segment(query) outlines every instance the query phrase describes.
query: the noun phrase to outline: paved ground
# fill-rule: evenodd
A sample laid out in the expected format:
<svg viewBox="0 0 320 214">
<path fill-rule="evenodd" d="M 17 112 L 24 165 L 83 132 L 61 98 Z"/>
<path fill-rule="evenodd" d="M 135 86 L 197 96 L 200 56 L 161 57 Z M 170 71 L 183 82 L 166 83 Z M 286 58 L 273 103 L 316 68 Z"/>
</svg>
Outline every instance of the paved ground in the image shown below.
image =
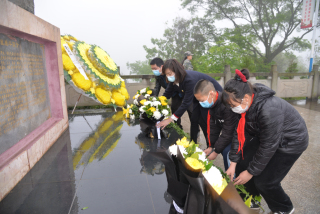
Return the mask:
<svg viewBox="0 0 320 214">
<path fill-rule="evenodd" d="M 110 113 L 89 114 L 87 111 L 84 115 L 70 116 L 69 128 L 20 182 L 0 203 L 0 214 L 21 213 L 25 214 L 32 213 L 51 213 L 55 214 L 74 213 L 101 213 L 120 214 L 127 213 L 148 214 L 152 213 L 159 214 L 168 213 L 171 202 L 170 196 L 166 193 L 167 183 L 164 171 L 164 165 L 155 158 L 148 155 L 148 151 L 154 151 L 161 147 L 167 147 L 179 137 L 176 133 L 171 133 L 169 140 L 154 141 L 141 134 L 139 120 L 134 125 L 122 120 L 122 113 Z M 305 120 L 309 129 L 310 143 L 308 148 L 294 166 L 282 183 L 283 187 L 292 200 L 298 214 L 315 214 L 320 213 L 320 163 L 320 145 L 319 141 L 320 135 L 320 104 L 300 101 L 292 103 Z M 189 123 L 187 117 L 183 116 L 183 125 L 188 133 Z M 215 164 L 223 168 L 222 158 L 218 157 Z M 266 213 L 270 212 L 265 202 L 261 203 Z M 200 135 L 201 146 L 204 150 L 204 136 Z"/>
</svg>

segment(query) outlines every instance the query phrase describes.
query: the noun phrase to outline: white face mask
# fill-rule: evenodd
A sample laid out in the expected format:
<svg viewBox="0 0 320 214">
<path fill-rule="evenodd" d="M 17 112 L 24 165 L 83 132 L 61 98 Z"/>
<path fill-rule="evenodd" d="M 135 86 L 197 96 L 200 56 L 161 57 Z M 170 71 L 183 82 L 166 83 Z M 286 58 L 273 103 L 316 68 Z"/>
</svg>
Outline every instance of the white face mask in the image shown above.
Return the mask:
<svg viewBox="0 0 320 214">
<path fill-rule="evenodd" d="M 241 104 L 235 107 L 231 108 L 232 111 L 238 114 L 241 114 L 247 111 L 249 107 L 250 106 L 246 105 L 245 109 L 242 109 Z"/>
</svg>

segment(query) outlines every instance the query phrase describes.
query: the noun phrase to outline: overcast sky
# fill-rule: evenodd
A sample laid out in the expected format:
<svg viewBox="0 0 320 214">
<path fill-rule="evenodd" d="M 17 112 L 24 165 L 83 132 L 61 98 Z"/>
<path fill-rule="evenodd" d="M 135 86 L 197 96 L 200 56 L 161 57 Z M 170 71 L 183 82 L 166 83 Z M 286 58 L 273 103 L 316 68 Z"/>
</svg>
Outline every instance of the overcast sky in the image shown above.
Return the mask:
<svg viewBox="0 0 320 214">
<path fill-rule="evenodd" d="M 143 48 L 143 45 L 151 46 L 151 38 L 161 38 L 166 27 L 166 22 L 172 23 L 172 20 L 178 16 L 186 18 L 192 17 L 188 11 L 180 8 L 181 0 L 163 0 L 159 1 L 149 0 L 63 0 L 35 0 L 35 15 L 60 28 L 61 34 L 70 34 L 81 40 L 85 41 L 86 43 L 99 45 L 103 49 L 108 52 L 120 68 L 122 74 L 129 74 L 126 65 L 127 62 L 134 62 L 137 60 L 145 60 L 146 53 Z"/>
<path fill-rule="evenodd" d="M 190 18 L 191 14 L 185 9 L 181 9 L 181 0 L 162 0 L 160 1 L 150 0 L 72 0 L 35 0 L 35 14 L 41 18 L 60 28 L 61 34 L 70 34 L 87 43 L 99 45 L 103 49 L 108 52 L 120 68 L 122 74 L 129 74 L 126 64 L 128 62 L 134 62 L 138 60 L 145 60 L 146 53 L 143 48 L 143 44 L 152 47 L 150 38 L 161 38 L 166 28 L 172 24 L 172 20 L 177 17 Z M 229 23 L 220 20 L 216 27 L 225 27 Z M 311 40 L 312 36 L 311 33 L 304 38 Z M 310 53 L 303 53 L 305 59 Z M 263 46 L 259 44 L 259 48 L 263 51 Z M 167 26 L 165 22 L 169 22 Z"/>
</svg>

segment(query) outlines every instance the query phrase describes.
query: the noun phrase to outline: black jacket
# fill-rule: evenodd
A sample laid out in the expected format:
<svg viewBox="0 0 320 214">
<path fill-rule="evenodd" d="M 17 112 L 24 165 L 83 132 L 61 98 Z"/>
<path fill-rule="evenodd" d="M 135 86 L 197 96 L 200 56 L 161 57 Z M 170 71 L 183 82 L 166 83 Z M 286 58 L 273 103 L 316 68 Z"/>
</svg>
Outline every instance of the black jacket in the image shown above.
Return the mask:
<svg viewBox="0 0 320 214">
<path fill-rule="evenodd" d="M 208 137 L 210 134 L 209 142 L 209 146 L 210 146 L 215 149 L 215 153 L 220 153 L 232 142 L 234 130 L 238 123 L 239 119 L 239 114 L 234 113 L 231 109 L 230 107 L 227 107 L 222 103 L 221 98 L 222 94 L 219 92 L 218 98 L 210 109 L 210 121 L 208 125 L 208 132 L 209 130 Z"/>
<path fill-rule="evenodd" d="M 197 82 L 202 79 L 205 79 L 211 81 L 217 91 L 222 91 L 222 87 L 220 85 L 216 80 L 209 76 L 205 74 L 196 71 L 186 70 L 187 73 L 184 79 L 184 80 L 179 83 L 179 86 L 175 85 L 171 82 L 169 84 L 163 95 L 168 99 L 171 98 L 175 90 L 178 90 L 179 93 L 183 93 L 184 97 L 181 105 L 176 112 L 173 112 L 176 117 L 180 118 L 193 102 L 193 108 L 194 110 L 197 106 L 198 108 L 199 103 L 195 98 L 193 92 L 194 87 Z M 207 109 L 206 112 L 208 111 Z"/>
<path fill-rule="evenodd" d="M 154 96 L 158 96 L 161 88 L 162 86 L 165 90 L 167 88 L 168 82 L 167 84 L 165 75 L 161 75 L 159 76 L 155 76 L 156 82 L 156 84 L 153 92 L 154 94 Z"/>
<path fill-rule="evenodd" d="M 252 104 L 246 114 L 245 133 L 246 141 L 250 140 L 254 137 L 258 138 L 260 142 L 260 145 L 257 151 L 247 169 L 249 173 L 255 176 L 259 175 L 264 169 L 276 151 L 289 154 L 298 154 L 303 152 L 307 148 L 309 139 L 308 132 L 305 122 L 296 109 L 290 104 L 284 100 L 275 96 L 275 92 L 266 86 L 256 83 L 258 84 L 254 84 L 254 98 Z M 229 157 L 232 162 L 238 162 L 241 158 L 241 152 L 237 153 L 239 144 L 238 143 L 238 139 L 237 132 L 235 132 Z M 246 142 L 244 145 L 244 153 L 245 151 Z"/>
</svg>

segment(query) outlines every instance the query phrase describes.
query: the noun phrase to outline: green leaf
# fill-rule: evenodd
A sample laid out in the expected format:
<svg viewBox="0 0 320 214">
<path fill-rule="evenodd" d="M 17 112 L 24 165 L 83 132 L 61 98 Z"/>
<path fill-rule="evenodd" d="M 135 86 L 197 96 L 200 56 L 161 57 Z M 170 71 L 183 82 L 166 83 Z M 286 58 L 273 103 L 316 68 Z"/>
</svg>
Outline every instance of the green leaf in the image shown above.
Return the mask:
<svg viewBox="0 0 320 214">
<path fill-rule="evenodd" d="M 246 206 L 248 206 L 250 208 L 251 205 L 252 195 L 245 201 Z"/>
<path fill-rule="evenodd" d="M 256 201 L 261 202 L 262 196 L 260 194 L 259 196 L 255 196 L 254 199 Z"/>
<path fill-rule="evenodd" d="M 208 171 L 213 165 L 214 164 L 210 161 L 206 164 L 205 165 L 205 170 Z"/>
<path fill-rule="evenodd" d="M 69 71 L 63 70 L 64 72 L 64 76 L 67 82 L 71 81 L 71 77 L 68 72 Z"/>
<path fill-rule="evenodd" d="M 182 137 L 187 137 L 187 139 L 190 139 L 190 136 L 185 132 L 175 123 L 171 123 L 165 127 L 167 128 L 165 129 L 169 129 L 171 128 L 175 129 L 178 134 Z"/>
<path fill-rule="evenodd" d="M 85 210 L 89 208 L 87 207 L 85 207 L 80 210 Z"/>
<path fill-rule="evenodd" d="M 190 157 L 192 158 L 199 159 L 199 154 L 195 153 L 193 153 Z"/>
</svg>

